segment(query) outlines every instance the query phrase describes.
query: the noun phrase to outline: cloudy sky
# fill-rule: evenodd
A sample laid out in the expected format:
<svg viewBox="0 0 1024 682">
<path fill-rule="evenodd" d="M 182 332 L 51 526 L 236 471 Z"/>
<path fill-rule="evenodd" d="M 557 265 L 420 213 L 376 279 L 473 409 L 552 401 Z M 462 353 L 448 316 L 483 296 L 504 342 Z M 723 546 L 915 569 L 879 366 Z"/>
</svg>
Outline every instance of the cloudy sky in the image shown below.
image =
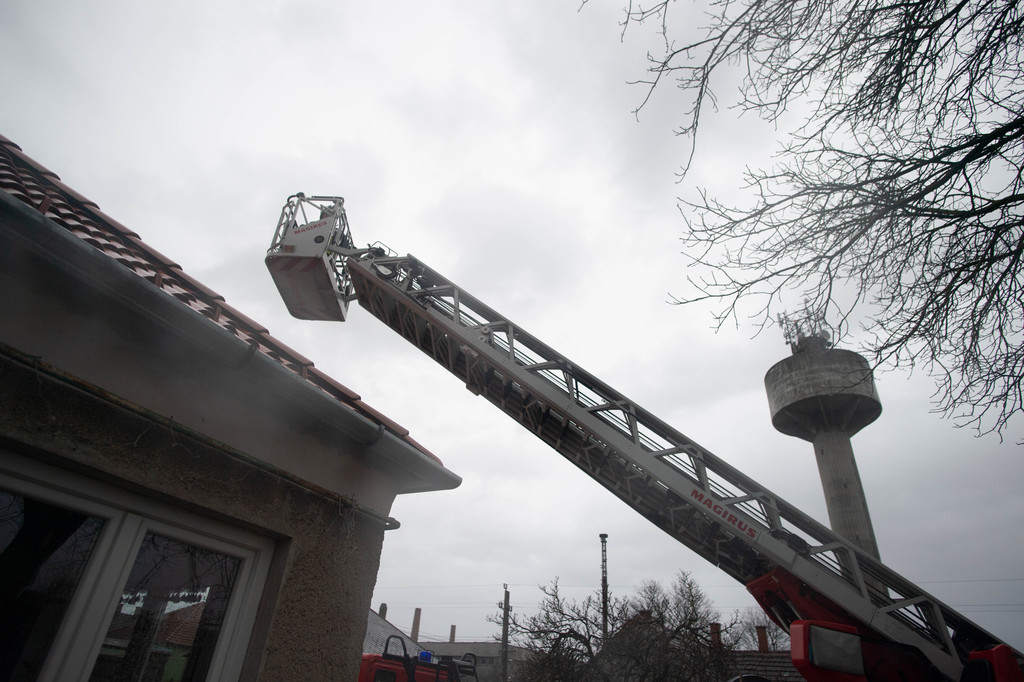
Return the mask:
<svg viewBox="0 0 1024 682">
<path fill-rule="evenodd" d="M 678 199 L 703 185 L 723 197 L 738 191 L 743 166 L 767 160 L 776 142 L 772 127 L 724 113 L 708 121 L 691 174 L 680 184 L 675 175 L 688 147 L 671 132 L 685 103 L 680 92 L 665 86 L 637 116 L 646 51 L 659 47 L 653 31 L 632 29 L 621 37 L 621 0 L 519 2 L 197 2 L 9 0 L 0 7 L 0 132 L 245 313 L 401 424 L 465 480 L 456 491 L 401 497 L 391 512 L 403 525 L 386 536 L 374 605 L 387 601 L 390 621 L 409 631 L 414 607 L 423 607 L 422 639 L 446 639 L 453 623 L 461 640 L 488 639 L 498 631 L 488 620 L 508 583 L 515 611 L 529 614 L 539 600 L 538 586 L 558 578 L 566 594 L 582 597 L 600 587 L 600 533 L 609 533 L 609 578 L 613 593 L 626 596 L 644 578 L 668 582 L 680 569 L 693 573 L 723 614 L 754 604 L 738 584 L 653 527 L 370 316 L 356 309 L 346 324 L 303 322 L 289 318 L 262 263 L 282 203 L 293 192 L 343 195 L 357 244 L 381 241 L 400 253 L 412 253 L 544 341 L 791 502 L 825 522 L 824 503 L 810 445 L 773 432 L 761 379 L 768 368 L 789 353 L 777 329 L 728 328 L 714 334 L 709 308 L 670 306 L 671 295 L 686 295 Z M 1020 420 L 1004 438 L 978 438 L 931 413 L 928 376 L 893 372 L 876 377 L 884 415 L 853 440 L 884 562 L 1018 648 L 1024 648 L 1024 453 Z M 698 21 L 699 4 L 677 4 L 679 25 Z"/>
</svg>

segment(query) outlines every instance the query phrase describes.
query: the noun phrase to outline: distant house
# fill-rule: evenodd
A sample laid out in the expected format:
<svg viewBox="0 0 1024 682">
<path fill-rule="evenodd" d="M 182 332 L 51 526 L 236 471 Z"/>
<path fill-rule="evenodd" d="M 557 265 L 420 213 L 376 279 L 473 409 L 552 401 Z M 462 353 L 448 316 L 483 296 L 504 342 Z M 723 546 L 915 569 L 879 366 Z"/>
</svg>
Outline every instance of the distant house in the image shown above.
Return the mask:
<svg viewBox="0 0 1024 682">
<path fill-rule="evenodd" d="M 655 680 L 675 680 L 679 679 L 724 682 L 730 670 L 732 650 L 722 644 L 720 624 L 710 622 L 708 630 L 697 631 L 698 626 L 688 623 L 667 623 L 652 611 L 643 610 L 634 614 L 614 632 L 610 634 L 605 644 L 591 663 L 600 675 L 625 682 Z"/>
<path fill-rule="evenodd" d="M 389 515 L 396 495 L 453 488 L 461 481 L 404 430 L 185 272 L 5 138 L 0 135 L 0 643 L 0 680 L 355 680 L 384 532 L 397 524 Z"/>
<path fill-rule="evenodd" d="M 689 679 L 723 682 L 739 682 L 744 679 L 753 682 L 804 682 L 803 678 L 792 665 L 789 651 L 769 651 L 766 633 L 763 626 L 758 626 L 758 650 L 736 650 L 723 643 L 722 631 L 720 623 L 710 623 L 706 634 L 691 632 L 673 636 L 649 611 L 641 611 L 628 620 L 621 628 L 610 637 L 608 643 L 592 663 L 604 674 L 620 680 Z"/>
<path fill-rule="evenodd" d="M 756 628 L 757 650 L 734 650 L 731 654 L 731 663 L 733 674 L 732 680 L 739 680 L 751 676 L 753 682 L 758 678 L 772 682 L 804 682 L 804 679 L 792 664 L 790 651 L 776 651 L 770 649 L 766 626 L 759 624 Z"/>
<path fill-rule="evenodd" d="M 165 612 L 149 648 L 149 658 L 145 666 L 146 672 L 144 679 L 183 680 L 192 649 L 195 644 L 206 601 L 195 603 Z M 139 620 L 145 613 L 137 608 L 133 613 L 127 614 L 120 611 L 116 613 L 102 645 L 100 655 L 91 676 L 99 679 L 116 678 L 130 649 L 132 636 L 140 626 Z"/>
</svg>

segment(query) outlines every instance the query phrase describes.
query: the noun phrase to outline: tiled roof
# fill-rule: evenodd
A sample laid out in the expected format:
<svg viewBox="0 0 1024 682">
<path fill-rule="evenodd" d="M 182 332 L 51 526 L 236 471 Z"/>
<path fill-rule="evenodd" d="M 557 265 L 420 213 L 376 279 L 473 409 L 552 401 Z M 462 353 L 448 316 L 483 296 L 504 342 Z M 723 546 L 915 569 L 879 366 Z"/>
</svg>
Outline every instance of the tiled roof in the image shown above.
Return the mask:
<svg viewBox="0 0 1024 682">
<path fill-rule="evenodd" d="M 418 644 L 396 627 L 373 610 L 369 610 L 368 614 L 366 634 L 364 638 L 363 653 L 383 654 L 389 636 L 398 636 L 405 644 L 405 651 L 411 656 L 416 656 L 422 649 Z M 398 642 L 393 642 L 389 653 L 401 653 L 402 649 Z"/>
<path fill-rule="evenodd" d="M 168 643 L 180 646 L 189 647 L 194 644 L 197 631 L 206 605 L 205 600 L 167 612 L 161 621 L 155 641 Z M 140 610 L 127 614 L 119 610 L 115 614 L 106 636 L 106 640 L 127 642 L 131 639 Z"/>
<path fill-rule="evenodd" d="M 158 635 L 158 640 L 179 646 L 190 647 L 194 645 L 197 632 L 206 604 L 205 600 L 171 611 L 166 614 Z"/>
<path fill-rule="evenodd" d="M 219 295 L 185 273 L 179 265 L 143 242 L 139 235 L 102 212 L 96 203 L 84 197 L 63 183 L 58 176 L 25 154 L 17 144 L 0 134 L 0 189 L 36 210 L 48 219 L 99 250 L 137 275 L 207 318 L 249 345 L 254 350 L 272 359 L 310 384 L 406 441 L 426 456 L 439 463 L 439 459 L 411 438 L 408 431 L 362 401 L 359 395 L 314 367 L 313 362 L 271 336 L 266 328 L 232 307 Z"/>
<path fill-rule="evenodd" d="M 773 682 L 805 682 L 803 676 L 794 668 L 789 651 L 733 651 L 732 656 L 732 661 L 736 674 L 759 675 Z"/>
</svg>

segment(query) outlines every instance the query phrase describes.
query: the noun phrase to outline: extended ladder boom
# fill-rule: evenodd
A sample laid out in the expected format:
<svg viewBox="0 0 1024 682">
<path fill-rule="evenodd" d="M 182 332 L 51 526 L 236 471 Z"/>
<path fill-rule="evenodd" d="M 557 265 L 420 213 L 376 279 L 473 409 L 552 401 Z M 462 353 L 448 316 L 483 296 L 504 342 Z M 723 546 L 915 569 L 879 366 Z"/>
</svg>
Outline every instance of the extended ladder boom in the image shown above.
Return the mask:
<svg viewBox="0 0 1024 682">
<path fill-rule="evenodd" d="M 470 391 L 486 398 L 668 534 L 747 585 L 760 585 L 754 596 L 785 626 L 793 619 L 818 617 L 804 614 L 793 590 L 772 595 L 765 575 L 790 576 L 817 595 L 812 600 L 834 616 L 879 638 L 919 650 L 942 677 L 957 681 L 969 650 L 996 646 L 999 640 L 653 415 L 412 256 L 397 257 L 379 248 L 354 250 L 345 224 L 343 239 L 329 238 L 323 250 L 330 269 L 342 273 L 360 305 L 458 377 Z M 280 224 L 267 261 L 282 257 L 290 226 Z"/>
</svg>

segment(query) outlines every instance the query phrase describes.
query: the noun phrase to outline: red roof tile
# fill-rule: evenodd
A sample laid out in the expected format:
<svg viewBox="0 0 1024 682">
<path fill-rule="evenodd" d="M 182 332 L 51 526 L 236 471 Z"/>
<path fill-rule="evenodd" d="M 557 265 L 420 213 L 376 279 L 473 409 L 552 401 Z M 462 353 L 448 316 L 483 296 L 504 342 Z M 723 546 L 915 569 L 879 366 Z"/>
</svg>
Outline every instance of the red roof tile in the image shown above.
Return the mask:
<svg viewBox="0 0 1024 682">
<path fill-rule="evenodd" d="M 206 604 L 205 600 L 200 602 L 171 611 L 167 612 L 161 624 L 157 640 L 180 646 L 191 647 L 195 642 L 196 635 Z"/>
</svg>

